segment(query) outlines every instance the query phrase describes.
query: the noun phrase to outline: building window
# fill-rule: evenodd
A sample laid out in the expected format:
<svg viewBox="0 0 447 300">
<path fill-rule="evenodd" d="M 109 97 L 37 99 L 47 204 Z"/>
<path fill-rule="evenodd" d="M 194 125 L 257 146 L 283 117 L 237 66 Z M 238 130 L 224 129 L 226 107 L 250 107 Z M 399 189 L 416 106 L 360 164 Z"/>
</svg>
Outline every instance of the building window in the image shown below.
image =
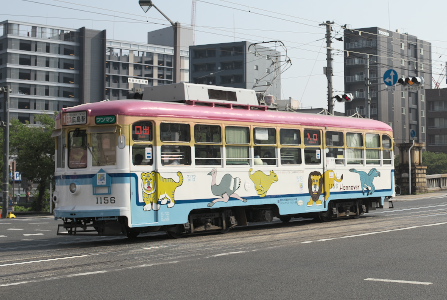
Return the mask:
<svg viewBox="0 0 447 300">
<path fill-rule="evenodd" d="M 424 54 L 423 49 L 424 48 L 420 48 L 420 55 L 423 55 Z"/>
<path fill-rule="evenodd" d="M 404 50 L 405 48 L 405 44 L 406 43 L 402 42 L 400 44 L 400 49 Z"/>
<path fill-rule="evenodd" d="M 405 60 L 403 59 L 401 59 L 401 65 L 405 66 L 403 65 L 405 65 Z"/>
<path fill-rule="evenodd" d="M 402 91 L 401 94 L 401 98 L 405 98 L 405 92 Z"/>
<path fill-rule="evenodd" d="M 422 63 L 420 63 L 420 70 L 424 70 L 424 64 Z"/>
<path fill-rule="evenodd" d="M 425 101 L 425 96 L 423 93 L 421 96 L 421 102 Z"/>
<path fill-rule="evenodd" d="M 258 65 L 254 65 L 254 70 L 258 70 L 259 68 L 259 66 Z"/>
<path fill-rule="evenodd" d="M 402 114 L 405 115 L 406 114 L 406 110 L 405 107 L 402 107 Z"/>
</svg>

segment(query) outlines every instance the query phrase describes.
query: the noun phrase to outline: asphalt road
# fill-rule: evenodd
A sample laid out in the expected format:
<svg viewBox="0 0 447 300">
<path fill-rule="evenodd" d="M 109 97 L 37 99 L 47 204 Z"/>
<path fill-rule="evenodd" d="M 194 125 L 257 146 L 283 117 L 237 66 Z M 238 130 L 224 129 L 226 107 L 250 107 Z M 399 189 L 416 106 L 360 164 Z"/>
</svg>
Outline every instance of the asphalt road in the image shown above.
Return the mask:
<svg viewBox="0 0 447 300">
<path fill-rule="evenodd" d="M 165 234 L 145 235 L 134 240 L 118 237 L 56 236 L 57 222 L 50 217 L 20 217 L 16 219 L 0 219 L 0 299 L 247 299 L 419 299 L 447 299 L 447 244 L 447 193 L 437 193 L 428 195 L 395 197 L 394 207 L 377 210 L 359 218 L 322 223 L 306 220 L 296 220 L 288 224 L 277 222 L 236 229 L 227 234 L 210 234 L 170 240 Z"/>
</svg>

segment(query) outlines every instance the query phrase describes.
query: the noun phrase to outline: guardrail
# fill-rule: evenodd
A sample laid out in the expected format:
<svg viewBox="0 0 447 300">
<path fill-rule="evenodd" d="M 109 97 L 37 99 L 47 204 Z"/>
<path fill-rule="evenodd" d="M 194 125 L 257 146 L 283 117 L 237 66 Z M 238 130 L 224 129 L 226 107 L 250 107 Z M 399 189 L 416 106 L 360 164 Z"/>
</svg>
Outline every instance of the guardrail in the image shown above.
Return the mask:
<svg viewBox="0 0 447 300">
<path fill-rule="evenodd" d="M 447 174 L 435 174 L 433 175 L 428 175 L 426 176 L 427 184 L 427 189 L 430 191 L 442 190 L 447 189 Z"/>
</svg>

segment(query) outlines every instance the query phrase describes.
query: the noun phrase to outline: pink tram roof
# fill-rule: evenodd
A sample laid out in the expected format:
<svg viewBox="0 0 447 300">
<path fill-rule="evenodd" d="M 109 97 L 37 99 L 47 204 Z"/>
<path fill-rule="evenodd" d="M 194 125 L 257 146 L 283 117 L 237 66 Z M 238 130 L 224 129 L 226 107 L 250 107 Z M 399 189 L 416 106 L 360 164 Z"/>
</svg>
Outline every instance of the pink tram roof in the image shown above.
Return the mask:
<svg viewBox="0 0 447 300">
<path fill-rule="evenodd" d="M 89 116 L 112 115 L 119 115 L 152 117 L 169 117 L 199 119 L 214 120 L 221 120 L 239 122 L 276 124 L 289 124 L 326 127 L 335 127 L 357 129 L 368 129 L 375 130 L 392 131 L 392 128 L 387 124 L 377 120 L 316 114 L 277 111 L 261 109 L 261 106 L 256 106 L 257 109 L 243 109 L 244 106 L 235 104 L 235 105 L 228 104 L 229 107 L 221 107 L 217 105 L 204 105 L 194 101 L 189 104 L 181 103 L 173 103 L 128 99 L 130 100 L 122 100 L 104 101 L 84 104 L 69 108 L 62 109 L 64 112 L 89 111 Z"/>
</svg>

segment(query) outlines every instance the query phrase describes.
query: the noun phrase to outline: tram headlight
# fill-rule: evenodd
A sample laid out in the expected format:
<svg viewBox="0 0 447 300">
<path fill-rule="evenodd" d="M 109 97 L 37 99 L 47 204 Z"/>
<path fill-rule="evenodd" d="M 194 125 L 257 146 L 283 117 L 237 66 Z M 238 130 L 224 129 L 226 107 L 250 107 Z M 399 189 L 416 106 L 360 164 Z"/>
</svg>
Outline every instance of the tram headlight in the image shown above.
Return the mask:
<svg viewBox="0 0 447 300">
<path fill-rule="evenodd" d="M 77 186 L 76 183 L 71 183 L 69 186 L 69 188 L 70 192 L 74 194 L 74 192 L 75 194 L 77 190 Z"/>
</svg>

